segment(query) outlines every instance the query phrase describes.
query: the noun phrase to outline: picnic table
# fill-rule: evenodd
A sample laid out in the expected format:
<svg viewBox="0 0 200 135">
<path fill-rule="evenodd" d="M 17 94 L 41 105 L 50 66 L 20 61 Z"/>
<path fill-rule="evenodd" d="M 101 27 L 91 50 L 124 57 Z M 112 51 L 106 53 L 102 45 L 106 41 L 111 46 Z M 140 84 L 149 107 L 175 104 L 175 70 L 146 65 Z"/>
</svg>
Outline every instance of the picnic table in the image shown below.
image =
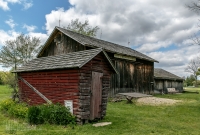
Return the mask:
<svg viewBox="0 0 200 135">
<path fill-rule="evenodd" d="M 152 95 L 143 94 L 141 93 L 133 92 L 131 93 L 119 93 L 117 94 L 122 95 L 126 97 L 127 101 L 127 103 L 133 103 L 132 100 L 133 98 L 137 99 L 138 98 L 147 97 L 151 97 Z"/>
</svg>

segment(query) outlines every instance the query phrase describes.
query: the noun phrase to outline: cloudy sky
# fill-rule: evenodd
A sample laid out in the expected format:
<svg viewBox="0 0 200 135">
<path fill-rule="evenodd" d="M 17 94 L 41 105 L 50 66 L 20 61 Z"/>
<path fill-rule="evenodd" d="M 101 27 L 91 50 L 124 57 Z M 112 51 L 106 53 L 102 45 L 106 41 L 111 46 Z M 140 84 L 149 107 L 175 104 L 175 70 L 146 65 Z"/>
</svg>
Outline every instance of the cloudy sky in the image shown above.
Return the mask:
<svg viewBox="0 0 200 135">
<path fill-rule="evenodd" d="M 59 19 L 61 27 L 66 27 L 70 22 L 73 19 L 79 18 L 80 21 L 89 20 L 90 25 L 99 27 L 100 29 L 97 34 L 97 37 L 111 42 L 130 47 L 147 55 L 159 61 L 159 63 L 155 63 L 155 67 L 162 68 L 182 77 L 188 75 L 184 70 L 184 69 L 190 60 L 200 55 L 200 46 L 192 45 L 191 37 L 199 31 L 198 25 L 200 17 L 199 14 L 193 12 L 187 9 L 185 5 L 190 4 L 191 1 L 185 0 L 109 0 L 63 0 L 41 0 L 43 1 L 35 0 L 0 0 L 0 47 L 4 44 L 6 40 L 13 39 L 19 34 L 22 33 L 32 36 L 39 37 L 43 44 L 47 38 L 54 28 L 54 27 L 59 25 Z M 0 70 L 5 70 L 4 68 L 0 68 Z"/>
</svg>

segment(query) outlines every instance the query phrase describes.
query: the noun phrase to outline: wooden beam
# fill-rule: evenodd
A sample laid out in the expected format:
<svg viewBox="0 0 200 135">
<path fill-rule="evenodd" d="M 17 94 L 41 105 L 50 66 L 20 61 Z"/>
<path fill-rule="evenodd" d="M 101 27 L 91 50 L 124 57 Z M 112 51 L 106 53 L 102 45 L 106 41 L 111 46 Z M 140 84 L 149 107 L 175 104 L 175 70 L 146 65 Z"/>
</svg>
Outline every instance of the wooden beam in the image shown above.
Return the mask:
<svg viewBox="0 0 200 135">
<path fill-rule="evenodd" d="M 29 83 L 24 79 L 23 78 L 18 76 L 19 80 L 20 79 L 28 86 L 36 93 L 49 104 L 51 104 L 53 103 L 40 92 Z"/>
</svg>

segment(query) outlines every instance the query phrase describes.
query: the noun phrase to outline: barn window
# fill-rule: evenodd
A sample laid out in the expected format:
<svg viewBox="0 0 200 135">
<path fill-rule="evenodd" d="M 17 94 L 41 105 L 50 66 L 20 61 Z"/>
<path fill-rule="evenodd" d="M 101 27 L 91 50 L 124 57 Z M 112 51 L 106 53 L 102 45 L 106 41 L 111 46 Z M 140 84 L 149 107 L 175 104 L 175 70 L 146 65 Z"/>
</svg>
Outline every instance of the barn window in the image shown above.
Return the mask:
<svg viewBox="0 0 200 135">
<path fill-rule="evenodd" d="M 60 34 L 56 34 L 58 35 L 54 38 L 54 42 L 59 43 L 57 44 L 61 43 L 62 40 L 61 39 L 62 35 Z"/>
</svg>

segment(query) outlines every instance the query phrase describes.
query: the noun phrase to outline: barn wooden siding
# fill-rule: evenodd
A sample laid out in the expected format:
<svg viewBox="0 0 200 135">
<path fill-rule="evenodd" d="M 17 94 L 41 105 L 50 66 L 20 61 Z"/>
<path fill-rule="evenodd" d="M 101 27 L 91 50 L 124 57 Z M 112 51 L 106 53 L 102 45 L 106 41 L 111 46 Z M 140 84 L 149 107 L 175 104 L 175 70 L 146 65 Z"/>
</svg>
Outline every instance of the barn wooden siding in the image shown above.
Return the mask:
<svg viewBox="0 0 200 135">
<path fill-rule="evenodd" d="M 147 60 L 136 59 L 136 61 L 131 61 L 120 59 L 114 58 L 114 53 L 108 52 L 107 52 L 113 63 L 120 74 L 116 75 L 112 75 L 111 80 L 111 87 L 109 91 L 109 97 L 113 97 L 116 94 L 120 92 L 138 92 L 150 94 L 150 92 L 151 94 L 153 89 L 150 83 L 154 81 L 153 78 L 153 74 L 154 62 L 146 61 Z M 90 47 L 86 47 L 82 45 L 76 41 L 63 34 L 59 32 L 58 32 L 56 36 L 54 36 L 58 38 L 58 42 L 53 39 L 52 38 L 50 45 L 46 48 L 41 57 L 49 56 L 54 55 L 61 54 L 65 54 L 70 52 L 74 52 L 84 50 L 91 49 Z"/>
<path fill-rule="evenodd" d="M 153 78 L 154 70 L 154 63 L 152 62 L 147 61 L 138 59 L 135 60 L 137 61 L 131 61 L 114 58 L 112 54 L 109 54 L 110 57 L 115 65 L 116 69 L 118 70 L 119 74 L 113 74 L 111 80 L 111 89 L 109 93 L 109 97 L 111 97 L 116 96 L 114 95 L 118 93 L 129 92 L 137 92 L 149 94 L 153 92 L 153 88 L 151 84 L 154 80 Z"/>
<path fill-rule="evenodd" d="M 183 80 L 176 80 L 162 79 L 156 79 L 155 77 L 154 88 L 155 90 L 162 91 L 165 93 L 167 93 L 167 88 L 175 88 L 177 91 L 182 92 L 183 90 Z"/>
<path fill-rule="evenodd" d="M 71 70 L 66 70 L 46 71 L 26 72 L 22 72 L 17 74 L 24 79 L 54 103 L 60 103 L 64 105 L 64 100 L 73 100 L 73 107 L 74 107 L 73 111 L 76 116 L 78 110 L 79 96 L 78 91 L 79 93 L 79 74 L 78 70 L 70 69 Z M 46 103 L 42 98 L 38 95 L 23 82 L 19 79 L 19 86 L 20 98 L 21 100 L 26 102 L 31 105 Z"/>
<path fill-rule="evenodd" d="M 51 40 L 50 44 L 44 51 L 41 57 L 51 56 L 54 55 L 65 54 L 67 53 L 81 51 L 86 50 L 86 47 L 82 45 L 76 41 L 63 34 L 59 32 L 56 34 L 56 38 Z"/>
<path fill-rule="evenodd" d="M 18 73 L 18 75 L 30 83 L 34 87 L 50 100 L 54 103 L 60 103 L 64 105 L 64 100 L 73 100 L 73 111 L 77 118 L 77 122 L 81 122 L 84 120 L 88 120 L 90 117 L 91 92 L 92 73 L 93 71 L 103 73 L 102 82 L 101 104 L 99 107 L 99 118 L 103 118 L 106 114 L 107 102 L 108 96 L 108 92 L 110 88 L 110 79 L 113 72 L 111 67 L 103 53 L 100 53 L 80 69 L 74 69 L 52 70 L 46 71 L 24 72 Z M 26 102 L 31 105 L 41 104 L 46 102 L 23 82 L 19 79 L 19 85 L 20 99 Z"/>
</svg>

